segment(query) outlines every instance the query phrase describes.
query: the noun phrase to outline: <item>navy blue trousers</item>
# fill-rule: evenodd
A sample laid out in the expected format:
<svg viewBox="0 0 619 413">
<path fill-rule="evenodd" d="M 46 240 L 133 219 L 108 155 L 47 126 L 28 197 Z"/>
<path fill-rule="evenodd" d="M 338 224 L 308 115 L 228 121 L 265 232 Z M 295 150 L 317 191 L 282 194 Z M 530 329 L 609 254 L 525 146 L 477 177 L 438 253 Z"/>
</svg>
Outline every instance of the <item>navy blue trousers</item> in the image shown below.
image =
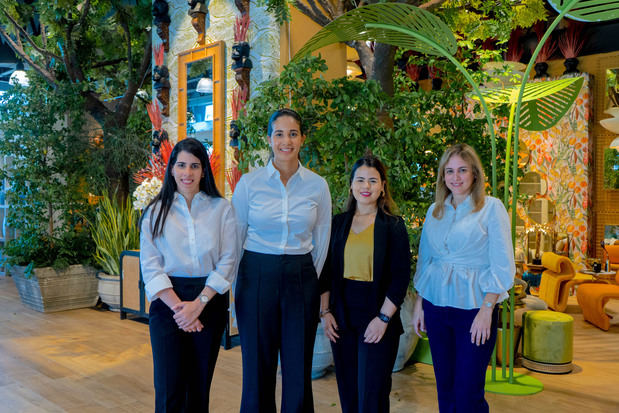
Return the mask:
<svg viewBox="0 0 619 413">
<path fill-rule="evenodd" d="M 335 300 L 343 300 L 346 310 L 346 320 L 337 320 L 340 324 L 339 337 L 335 343 L 331 343 L 334 359 L 339 396 L 343 413 L 389 413 L 389 397 L 392 383 L 391 375 L 397 354 L 399 335 L 395 329 L 388 326 L 384 336 L 379 343 L 364 343 L 364 333 L 370 321 L 377 315 L 374 306 L 370 305 L 372 301 L 372 286 L 370 282 L 344 280 L 343 297 L 336 297 Z"/>
<path fill-rule="evenodd" d="M 473 321 L 479 309 L 466 310 L 449 307 L 435 306 L 424 298 L 423 302 L 424 318 L 430 346 L 437 387 L 439 409 L 441 413 L 465 412 L 476 413 L 489 412 L 489 407 L 484 397 L 485 375 L 496 340 L 498 320 L 498 311 L 495 307 L 492 317 L 491 336 L 483 345 L 478 346 L 472 343 L 470 329 Z"/>
<path fill-rule="evenodd" d="M 241 413 L 276 413 L 275 391 L 278 360 L 278 352 L 281 359 L 282 387 L 281 413 L 310 413 L 314 412 L 311 382 L 311 373 L 313 350 L 319 315 L 319 295 L 317 274 L 310 254 L 300 255 L 273 255 L 245 251 L 240 264 L 235 293 L 235 305 L 242 351 L 243 381 Z"/>
<path fill-rule="evenodd" d="M 173 318 L 174 312 L 159 298 L 151 303 L 149 311 L 149 325 L 154 367 L 155 413 L 209 412 L 209 393 L 220 344 L 227 320 L 228 296 L 217 294 L 207 305 L 199 317 L 204 327 L 201 332 L 186 333 L 179 328 Z M 204 288 L 206 277 L 192 278 L 170 277 L 174 290 L 182 301 L 194 300 Z"/>
</svg>

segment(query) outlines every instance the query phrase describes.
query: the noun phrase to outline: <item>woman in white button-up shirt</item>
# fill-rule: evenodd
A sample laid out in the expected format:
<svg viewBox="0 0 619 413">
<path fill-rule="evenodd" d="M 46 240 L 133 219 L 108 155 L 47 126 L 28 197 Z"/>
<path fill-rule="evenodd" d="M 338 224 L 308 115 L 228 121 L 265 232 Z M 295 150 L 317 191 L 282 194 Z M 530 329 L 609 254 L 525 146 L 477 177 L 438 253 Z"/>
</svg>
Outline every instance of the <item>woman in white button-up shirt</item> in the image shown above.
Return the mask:
<svg viewBox="0 0 619 413">
<path fill-rule="evenodd" d="M 498 315 L 494 305 L 508 297 L 507 292 L 513 283 L 515 268 L 509 218 L 505 208 L 498 199 L 484 195 L 485 180 L 480 160 L 473 148 L 465 144 L 458 144 L 448 148 L 440 160 L 436 188 L 436 201 L 428 210 L 423 228 L 414 285 L 419 294 L 412 322 L 416 332 L 427 331 L 437 385 L 440 412 L 488 412 L 488 405 L 484 397 L 485 374 L 496 339 Z"/>
<path fill-rule="evenodd" d="M 232 200 L 237 217 L 239 239 L 244 250 L 238 273 L 235 296 L 235 305 L 243 356 L 243 384 L 241 413 L 276 413 L 275 388 L 279 352 L 281 358 L 282 388 L 281 412 L 314 412 L 311 384 L 311 364 L 319 311 L 318 277 L 325 261 L 329 241 L 331 218 L 331 198 L 325 179 L 300 165 L 299 152 L 305 139 L 299 114 L 289 109 L 280 109 L 271 116 L 268 127 L 268 138 L 273 154 L 271 161 L 264 167 L 243 176 L 237 185 Z"/>
<path fill-rule="evenodd" d="M 161 191 L 144 211 L 141 223 L 141 238 L 140 261 L 146 293 L 150 302 L 149 324 L 153 356 L 156 412 L 208 412 L 209 391 L 221 340 L 226 323 L 228 306 L 227 293 L 234 278 L 238 257 L 235 216 L 230 203 L 220 195 L 215 185 L 206 150 L 199 141 L 190 138 L 178 142 L 172 151 Z"/>
</svg>

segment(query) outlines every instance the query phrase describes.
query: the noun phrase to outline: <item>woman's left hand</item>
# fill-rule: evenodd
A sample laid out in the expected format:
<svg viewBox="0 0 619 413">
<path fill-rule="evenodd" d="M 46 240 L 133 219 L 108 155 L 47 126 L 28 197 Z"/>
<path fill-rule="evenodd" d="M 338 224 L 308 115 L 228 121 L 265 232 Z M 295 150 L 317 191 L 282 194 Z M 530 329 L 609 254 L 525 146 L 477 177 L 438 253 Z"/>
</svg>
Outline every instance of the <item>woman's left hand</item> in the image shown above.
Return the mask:
<svg viewBox="0 0 619 413">
<path fill-rule="evenodd" d="M 368 325 L 364 334 L 364 343 L 377 343 L 381 340 L 384 335 L 387 328 L 388 324 L 384 322 L 377 317 L 375 317 Z"/>
<path fill-rule="evenodd" d="M 477 346 L 485 344 L 486 341 L 489 340 L 491 331 L 490 331 L 492 319 L 492 308 L 482 307 L 478 312 L 474 320 L 470 329 L 471 337 L 471 343 L 476 344 Z"/>
<path fill-rule="evenodd" d="M 204 306 L 201 303 L 194 300 L 195 301 L 183 301 L 173 306 L 172 309 L 175 313 L 173 317 L 178 326 L 182 329 L 186 329 L 198 318 L 202 311 Z"/>
</svg>

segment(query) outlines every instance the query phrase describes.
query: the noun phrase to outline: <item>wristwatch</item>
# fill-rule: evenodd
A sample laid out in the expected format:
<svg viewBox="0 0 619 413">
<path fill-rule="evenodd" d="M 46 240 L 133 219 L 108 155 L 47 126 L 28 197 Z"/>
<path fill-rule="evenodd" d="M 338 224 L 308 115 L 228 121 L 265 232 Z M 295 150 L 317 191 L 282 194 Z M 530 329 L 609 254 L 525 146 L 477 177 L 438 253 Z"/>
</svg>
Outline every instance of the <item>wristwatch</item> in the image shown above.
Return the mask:
<svg viewBox="0 0 619 413">
<path fill-rule="evenodd" d="M 484 306 L 488 308 L 492 308 L 493 306 L 493 304 L 492 303 L 488 301 L 484 301 L 483 304 Z"/>
<path fill-rule="evenodd" d="M 390 317 L 385 314 L 381 312 L 380 311 L 377 317 L 382 321 L 386 323 L 389 323 L 391 317 Z"/>
<path fill-rule="evenodd" d="M 208 303 L 209 299 L 209 297 L 207 295 L 203 294 L 202 293 L 199 297 L 201 303 L 206 304 Z"/>
</svg>

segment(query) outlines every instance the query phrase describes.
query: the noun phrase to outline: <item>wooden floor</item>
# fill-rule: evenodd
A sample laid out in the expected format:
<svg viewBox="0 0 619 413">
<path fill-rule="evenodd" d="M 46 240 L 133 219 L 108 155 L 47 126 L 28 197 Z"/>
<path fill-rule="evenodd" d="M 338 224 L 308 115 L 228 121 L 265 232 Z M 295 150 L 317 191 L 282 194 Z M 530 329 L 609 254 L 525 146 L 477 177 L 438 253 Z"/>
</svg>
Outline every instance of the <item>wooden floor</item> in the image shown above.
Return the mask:
<svg viewBox="0 0 619 413">
<path fill-rule="evenodd" d="M 44 314 L 28 309 L 21 304 L 12 279 L 0 276 L 0 412 L 132 412 L 153 412 L 152 359 L 147 325 L 133 320 L 120 320 L 117 313 L 87 309 Z M 619 324 L 614 324 L 608 332 L 604 332 L 583 321 L 575 300 L 567 310 L 575 318 L 574 357 L 575 371 L 566 375 L 550 375 L 531 373 L 524 369 L 516 370 L 537 377 L 545 386 L 544 391 L 533 396 L 514 396 L 486 394 L 493 412 L 619 412 Z M 393 375 L 391 412 L 436 412 L 438 408 L 432 366 L 416 363 Z M 211 413 L 239 412 L 241 377 L 241 356 L 239 347 L 220 352 L 211 393 Z M 316 413 L 340 411 L 334 373 L 313 382 Z M 619 309 L 616 301 L 612 310 Z"/>
</svg>

